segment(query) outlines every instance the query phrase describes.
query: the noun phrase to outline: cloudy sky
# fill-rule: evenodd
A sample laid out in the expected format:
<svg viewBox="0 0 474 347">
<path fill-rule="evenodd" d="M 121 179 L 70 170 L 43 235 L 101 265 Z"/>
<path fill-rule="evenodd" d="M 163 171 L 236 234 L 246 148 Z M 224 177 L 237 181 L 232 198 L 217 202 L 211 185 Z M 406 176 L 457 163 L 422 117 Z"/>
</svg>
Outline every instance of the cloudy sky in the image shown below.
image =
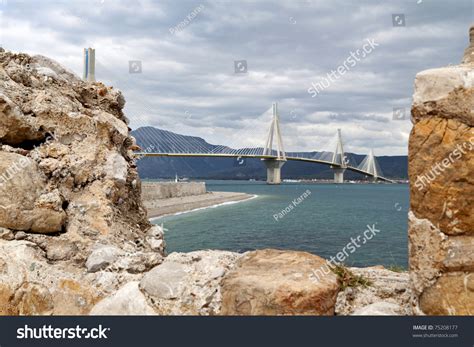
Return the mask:
<svg viewBox="0 0 474 347">
<path fill-rule="evenodd" d="M 467 31 L 474 19 L 473 0 L 340 1 L 336 0 L 237 1 L 115 1 L 111 0 L 27 1 L 0 0 L 0 44 L 8 50 L 47 55 L 82 76 L 82 51 L 84 47 L 96 48 L 96 78 L 122 90 L 127 101 L 126 110 L 133 129 L 146 124 L 184 134 L 201 136 L 211 143 L 234 146 L 263 146 L 271 117 L 271 103 L 278 102 L 285 146 L 287 150 L 321 150 L 332 140 L 337 128 L 341 128 L 347 151 L 363 153 L 374 147 L 376 155 L 407 154 L 407 138 L 412 125 L 409 120 L 393 120 L 393 108 L 410 108 L 414 76 L 421 70 L 459 63 L 468 39 Z M 333 75 L 333 81 L 314 98 L 308 91 L 312 83 L 317 83 L 344 63 L 351 53 L 362 49 L 368 38 L 377 44 L 365 58 L 361 58 L 342 75 Z M 235 60 L 247 62 L 247 73 L 236 73 Z M 130 73 L 130 61 L 140 61 L 142 73 Z M 394 26 L 393 14 L 405 15 L 397 18 Z"/>
</svg>

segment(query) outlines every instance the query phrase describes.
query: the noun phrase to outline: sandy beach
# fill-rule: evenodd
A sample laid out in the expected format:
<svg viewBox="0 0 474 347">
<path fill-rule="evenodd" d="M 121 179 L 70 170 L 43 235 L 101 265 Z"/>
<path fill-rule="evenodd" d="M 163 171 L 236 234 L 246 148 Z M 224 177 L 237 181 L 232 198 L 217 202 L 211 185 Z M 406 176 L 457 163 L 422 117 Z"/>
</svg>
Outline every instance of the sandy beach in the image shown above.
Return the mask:
<svg viewBox="0 0 474 347">
<path fill-rule="evenodd" d="M 229 202 L 235 202 L 250 199 L 254 197 L 254 195 L 244 193 L 226 192 L 207 192 L 209 193 L 199 195 L 162 199 L 158 199 L 147 203 L 148 218 L 154 218 L 179 213 L 212 206 Z"/>
</svg>

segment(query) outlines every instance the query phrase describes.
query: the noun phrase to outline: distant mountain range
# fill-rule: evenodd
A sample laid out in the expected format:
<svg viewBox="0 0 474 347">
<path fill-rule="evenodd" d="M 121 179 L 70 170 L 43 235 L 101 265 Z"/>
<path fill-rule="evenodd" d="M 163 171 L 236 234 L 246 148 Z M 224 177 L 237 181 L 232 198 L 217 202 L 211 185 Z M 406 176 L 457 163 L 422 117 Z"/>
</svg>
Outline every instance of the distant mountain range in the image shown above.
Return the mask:
<svg viewBox="0 0 474 347">
<path fill-rule="evenodd" d="M 171 178 L 175 176 L 204 179 L 253 179 L 264 180 L 266 176 L 266 170 L 260 159 L 213 158 L 203 157 L 199 158 L 163 157 L 146 157 L 138 160 L 138 170 L 141 178 Z M 203 138 L 178 134 L 168 131 L 152 127 L 141 127 L 131 133 L 136 139 L 138 145 L 144 150 L 152 151 L 158 149 L 162 151 L 200 151 L 204 150 L 211 151 L 215 148 L 220 146 L 209 144 Z M 333 172 L 328 166 L 311 163 L 289 161 L 282 167 L 282 175 L 284 179 L 310 178 L 329 179 L 333 177 Z M 407 179 L 408 161 L 406 156 L 382 156 L 376 158 L 385 177 L 397 179 Z M 364 159 L 365 155 L 346 153 L 349 161 L 359 163 Z M 356 179 L 363 178 L 360 174 L 346 171 L 345 179 Z M 181 144 L 178 149 L 176 143 Z"/>
</svg>

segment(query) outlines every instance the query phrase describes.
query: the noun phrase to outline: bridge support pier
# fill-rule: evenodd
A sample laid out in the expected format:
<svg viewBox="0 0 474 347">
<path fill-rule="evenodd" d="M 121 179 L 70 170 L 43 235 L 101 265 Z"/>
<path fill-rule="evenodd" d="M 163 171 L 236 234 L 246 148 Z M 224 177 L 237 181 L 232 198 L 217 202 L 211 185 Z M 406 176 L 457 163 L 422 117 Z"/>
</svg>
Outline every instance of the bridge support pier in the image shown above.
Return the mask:
<svg viewBox="0 0 474 347">
<path fill-rule="evenodd" d="M 344 183 L 344 176 L 345 168 L 333 168 L 334 172 L 334 183 L 338 183 L 340 184 Z"/>
<path fill-rule="evenodd" d="M 267 169 L 267 184 L 280 184 L 281 182 L 281 168 L 286 162 L 286 160 L 266 159 L 262 159 Z"/>
</svg>

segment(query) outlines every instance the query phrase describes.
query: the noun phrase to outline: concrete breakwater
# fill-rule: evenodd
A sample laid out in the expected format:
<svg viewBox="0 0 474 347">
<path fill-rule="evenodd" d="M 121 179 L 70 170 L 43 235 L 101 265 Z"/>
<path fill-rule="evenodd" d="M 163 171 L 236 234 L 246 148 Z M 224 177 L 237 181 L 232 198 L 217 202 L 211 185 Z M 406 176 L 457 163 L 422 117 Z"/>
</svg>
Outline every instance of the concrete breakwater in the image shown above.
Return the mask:
<svg viewBox="0 0 474 347">
<path fill-rule="evenodd" d="M 231 202 L 235 202 L 249 199 L 254 196 L 245 193 L 223 192 L 207 192 L 206 186 L 204 182 L 144 182 L 142 185 L 142 197 L 143 203 L 147 210 L 149 218 L 153 218 L 196 210 Z"/>
<path fill-rule="evenodd" d="M 206 194 L 207 191 L 205 182 L 142 182 L 142 198 L 145 203 L 160 199 L 163 199 L 181 197 L 190 196 Z"/>
</svg>

